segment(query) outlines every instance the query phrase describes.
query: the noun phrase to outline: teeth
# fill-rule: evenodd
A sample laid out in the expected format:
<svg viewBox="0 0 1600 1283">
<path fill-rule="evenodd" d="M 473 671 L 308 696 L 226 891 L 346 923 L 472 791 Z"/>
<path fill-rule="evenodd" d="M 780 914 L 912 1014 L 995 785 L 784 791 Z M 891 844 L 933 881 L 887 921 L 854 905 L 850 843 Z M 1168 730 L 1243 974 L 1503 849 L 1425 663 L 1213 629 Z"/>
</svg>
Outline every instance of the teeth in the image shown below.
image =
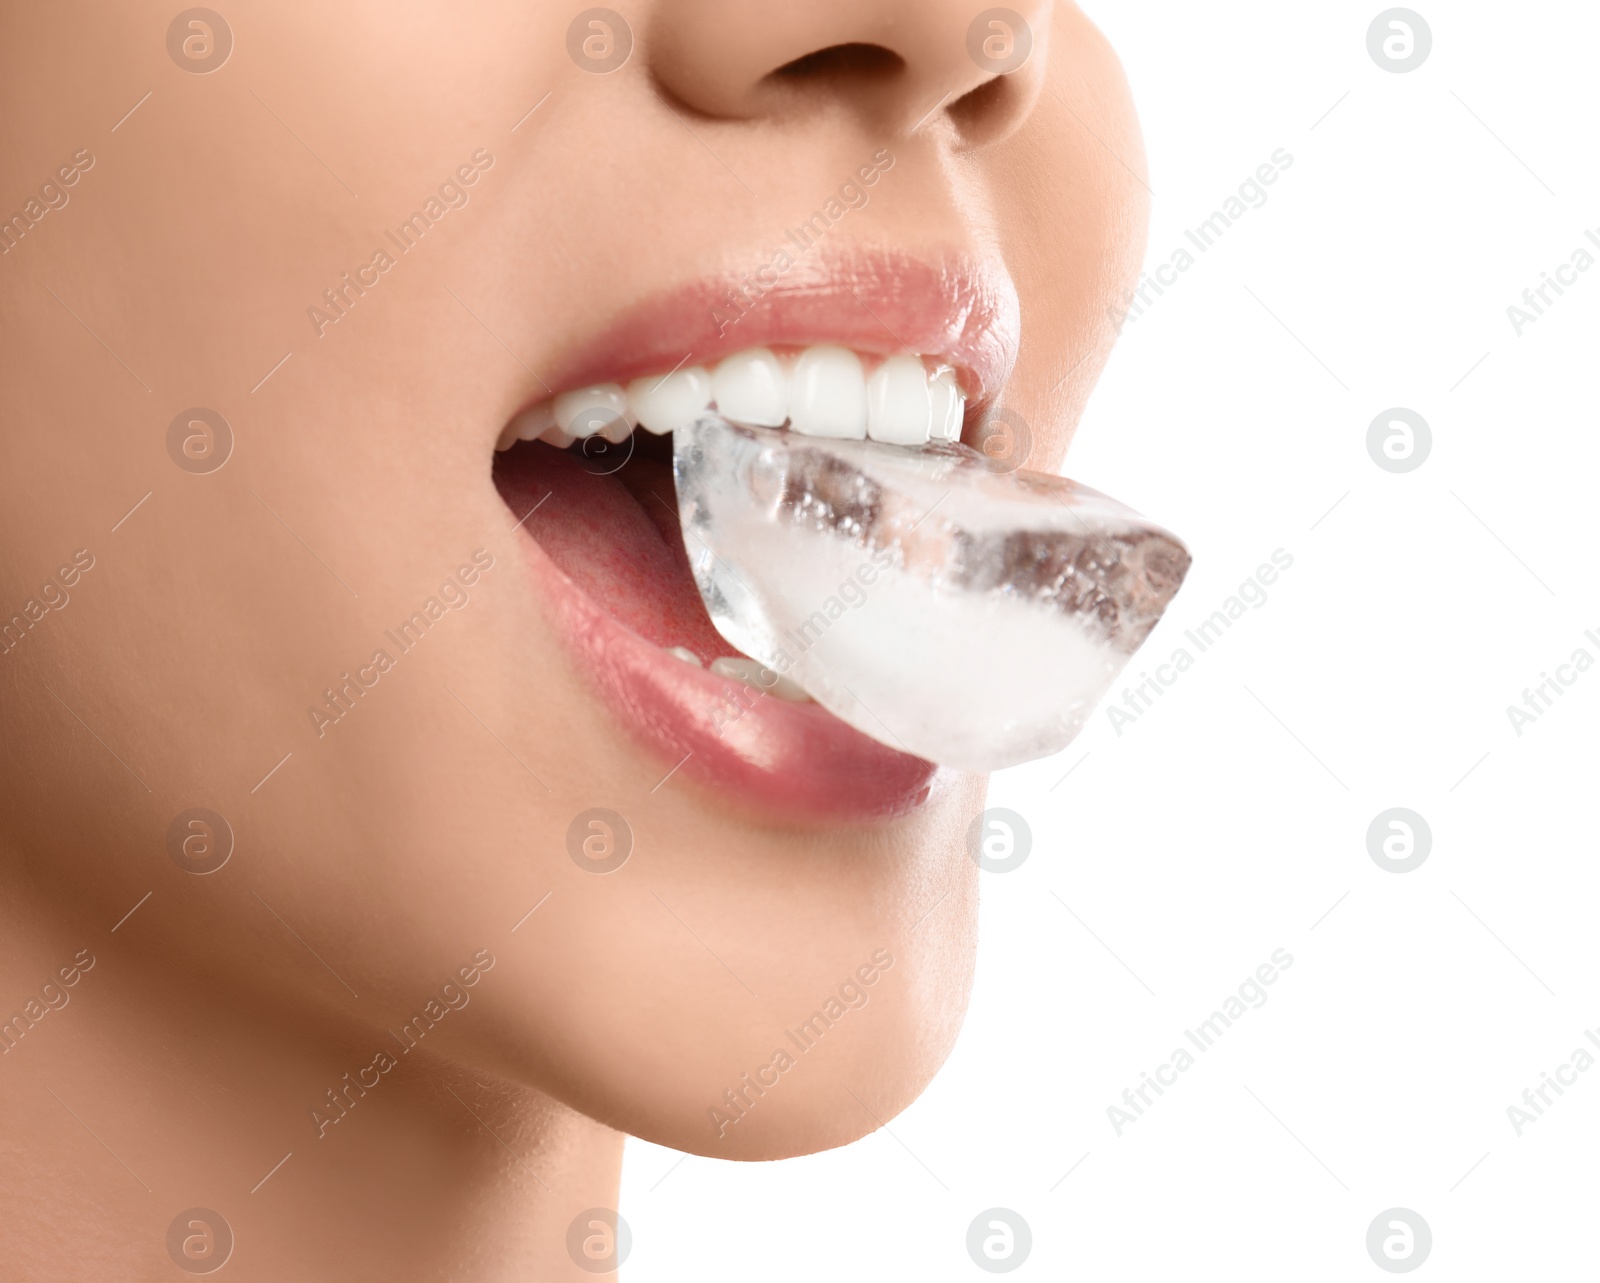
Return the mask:
<svg viewBox="0 0 1600 1283">
<path fill-rule="evenodd" d="M 640 426 L 655 434 L 664 434 L 691 422 L 708 408 L 712 400 L 712 377 L 703 367 L 695 366 L 663 376 L 635 379 L 629 384 L 626 395 L 628 407 Z"/>
<path fill-rule="evenodd" d="M 789 409 L 788 378 L 779 360 L 768 348 L 753 348 L 728 357 L 719 364 L 713 378 L 714 397 L 719 410 L 724 416 L 737 422 L 757 426 L 780 427 L 787 421 Z"/>
<path fill-rule="evenodd" d="M 527 440 L 537 439 L 547 432 L 555 429 L 555 420 L 552 410 L 552 405 L 549 401 L 540 403 L 525 410 L 512 421 L 518 439 Z"/>
<path fill-rule="evenodd" d="M 810 696 L 795 682 L 762 665 L 758 661 L 743 657 L 723 657 L 712 660 L 710 671 L 716 675 L 726 677 L 757 688 L 787 702 L 812 702 Z"/>
<path fill-rule="evenodd" d="M 555 398 L 552 407 L 554 425 L 574 438 L 583 438 L 598 434 L 610 441 L 619 443 L 628 437 L 636 421 L 630 413 L 627 395 L 619 383 L 606 383 L 562 393 Z"/>
<path fill-rule="evenodd" d="M 955 442 L 960 440 L 963 422 L 965 399 L 959 389 L 954 371 L 945 365 L 937 370 L 929 385 L 932 414 L 930 440 L 936 442 Z"/>
<path fill-rule="evenodd" d="M 867 433 L 874 440 L 903 445 L 923 445 L 929 440 L 932 415 L 932 407 L 927 374 L 919 357 L 909 355 L 896 355 L 886 359 L 867 381 Z"/>
<path fill-rule="evenodd" d="M 795 363 L 789 385 L 791 427 L 800 434 L 832 438 L 865 438 L 867 414 L 865 379 L 860 359 L 852 350 L 841 346 L 824 344 L 807 348 Z"/>
<path fill-rule="evenodd" d="M 902 354 L 880 359 L 868 379 L 860 355 L 838 344 L 820 344 L 795 352 L 756 347 L 726 356 L 712 372 L 699 365 L 633 381 L 626 387 L 613 382 L 572 390 L 523 411 L 502 431 L 495 448 L 504 451 L 520 440 L 541 440 L 559 448 L 593 435 L 621 444 L 636 426 L 655 434 L 672 432 L 712 408 L 735 422 L 767 427 L 787 427 L 798 433 L 820 437 L 874 440 L 907 447 L 960 440 L 966 405 L 955 371 L 947 365 L 930 366 L 921 356 Z"/>
</svg>

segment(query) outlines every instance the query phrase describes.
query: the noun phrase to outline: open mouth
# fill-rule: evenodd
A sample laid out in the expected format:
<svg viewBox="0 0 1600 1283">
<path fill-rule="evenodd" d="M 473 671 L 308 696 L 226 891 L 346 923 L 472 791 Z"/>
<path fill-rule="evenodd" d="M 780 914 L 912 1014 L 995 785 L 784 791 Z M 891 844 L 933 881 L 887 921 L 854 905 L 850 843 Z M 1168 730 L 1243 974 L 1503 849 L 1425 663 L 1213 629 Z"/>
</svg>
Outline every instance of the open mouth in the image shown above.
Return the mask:
<svg viewBox="0 0 1600 1283">
<path fill-rule="evenodd" d="M 882 745 L 836 719 L 790 681 L 735 650 L 715 629 L 695 585 L 681 529 L 672 460 L 672 432 L 710 410 L 737 422 L 821 437 L 874 439 L 912 450 L 960 438 L 1010 364 L 996 361 L 986 324 L 975 348 L 988 362 L 964 362 L 961 342 L 929 343 L 929 355 L 907 350 L 882 330 L 895 323 L 883 313 L 902 308 L 903 328 L 948 341 L 952 313 L 961 332 L 993 317 L 958 286 L 955 308 L 949 271 L 927 278 L 938 306 L 917 308 L 901 274 L 896 293 L 873 308 L 881 333 L 806 341 L 825 321 L 773 299 L 759 335 L 751 317 L 737 349 L 727 337 L 677 331 L 709 353 L 698 360 L 692 350 L 651 370 L 649 353 L 628 352 L 617 377 L 596 380 L 593 357 L 573 363 L 587 377 L 520 411 L 499 433 L 492 467 L 495 485 L 520 528 L 538 590 L 575 660 L 619 723 L 658 755 L 666 779 L 705 785 L 791 819 L 861 820 L 902 814 L 927 800 L 938 769 L 933 763 Z M 808 311 L 818 300 L 813 286 L 797 302 Z"/>
</svg>

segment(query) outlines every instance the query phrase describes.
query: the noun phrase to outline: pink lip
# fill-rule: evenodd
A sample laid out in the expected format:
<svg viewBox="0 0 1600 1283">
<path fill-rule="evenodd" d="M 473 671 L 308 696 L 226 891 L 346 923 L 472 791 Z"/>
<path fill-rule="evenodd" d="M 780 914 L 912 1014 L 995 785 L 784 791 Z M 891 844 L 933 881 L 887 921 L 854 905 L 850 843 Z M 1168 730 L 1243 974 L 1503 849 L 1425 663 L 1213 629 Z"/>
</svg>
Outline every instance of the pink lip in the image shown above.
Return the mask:
<svg viewBox="0 0 1600 1283">
<path fill-rule="evenodd" d="M 847 822 L 891 817 L 910 811 L 929 798 L 938 766 L 872 741 L 816 705 L 789 703 L 686 664 L 622 625 L 561 572 L 525 528 L 521 533 L 538 589 L 573 654 L 619 722 L 656 753 L 673 779 L 695 780 L 770 813 L 796 820 Z M 575 387 L 663 372 L 691 361 L 699 365 L 748 347 L 838 342 L 869 352 L 911 351 L 943 360 L 960 370 L 973 402 L 996 395 L 1015 361 L 1019 328 L 1017 292 L 1005 271 L 958 255 L 925 260 L 886 250 L 860 249 L 806 257 L 741 314 L 727 294 L 738 278 L 703 280 L 644 302 L 556 365 L 552 387 Z"/>
<path fill-rule="evenodd" d="M 871 353 L 911 352 L 942 359 L 963 372 L 966 393 L 975 402 L 995 395 L 1015 363 L 1020 331 L 1020 311 L 1016 288 L 1004 268 L 963 255 L 945 254 L 926 259 L 887 249 L 857 248 L 825 253 L 820 247 L 767 287 L 740 280 L 744 273 L 702 280 L 648 300 L 558 362 L 550 385 L 558 390 L 663 373 L 685 364 L 705 364 L 747 347 L 837 342 Z"/>
</svg>

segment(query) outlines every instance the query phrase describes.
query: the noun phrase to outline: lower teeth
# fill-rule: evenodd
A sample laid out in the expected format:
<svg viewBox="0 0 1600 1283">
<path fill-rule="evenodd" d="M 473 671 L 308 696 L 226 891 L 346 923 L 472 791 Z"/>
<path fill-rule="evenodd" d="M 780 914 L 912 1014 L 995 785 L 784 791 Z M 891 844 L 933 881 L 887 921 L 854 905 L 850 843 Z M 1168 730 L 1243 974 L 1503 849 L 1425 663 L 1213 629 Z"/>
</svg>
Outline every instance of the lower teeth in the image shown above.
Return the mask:
<svg viewBox="0 0 1600 1283">
<path fill-rule="evenodd" d="M 741 657 L 727 657 L 713 660 L 710 666 L 712 672 L 760 689 L 787 702 L 812 702 L 806 691 L 794 681 L 755 660 Z"/>
</svg>

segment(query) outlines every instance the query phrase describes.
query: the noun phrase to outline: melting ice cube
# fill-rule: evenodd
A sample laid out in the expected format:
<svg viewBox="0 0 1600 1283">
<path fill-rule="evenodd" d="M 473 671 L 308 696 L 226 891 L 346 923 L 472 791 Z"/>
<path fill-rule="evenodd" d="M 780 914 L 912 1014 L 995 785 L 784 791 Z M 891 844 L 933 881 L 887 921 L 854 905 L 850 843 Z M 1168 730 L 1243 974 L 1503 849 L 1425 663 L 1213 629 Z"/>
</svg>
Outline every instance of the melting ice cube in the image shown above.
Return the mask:
<svg viewBox="0 0 1600 1283">
<path fill-rule="evenodd" d="M 736 648 L 796 682 L 837 717 L 879 742 L 951 767 L 981 773 L 1049 755 L 1065 747 L 1177 592 L 1191 560 L 1181 542 L 1111 498 L 1066 479 L 1022 471 L 1000 474 L 983 455 L 959 443 L 915 451 L 865 440 L 838 440 L 736 425 L 713 414 L 675 432 L 674 463 L 682 527 L 695 579 L 716 629 Z"/>
</svg>

